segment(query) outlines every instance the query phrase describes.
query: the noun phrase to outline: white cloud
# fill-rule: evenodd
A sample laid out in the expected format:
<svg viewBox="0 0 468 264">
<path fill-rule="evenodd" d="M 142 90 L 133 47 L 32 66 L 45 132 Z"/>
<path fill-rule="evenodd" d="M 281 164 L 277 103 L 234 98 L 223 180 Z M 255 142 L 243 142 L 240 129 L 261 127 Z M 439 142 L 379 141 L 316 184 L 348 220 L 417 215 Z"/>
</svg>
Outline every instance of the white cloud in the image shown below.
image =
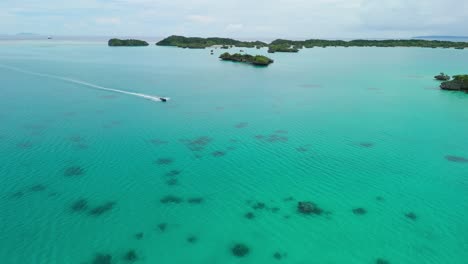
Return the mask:
<svg viewBox="0 0 468 264">
<path fill-rule="evenodd" d="M 228 24 L 225 29 L 227 31 L 233 32 L 234 31 L 239 31 L 243 29 L 244 27 L 244 25 L 242 24 Z"/>
<path fill-rule="evenodd" d="M 189 15 L 185 18 L 191 22 L 200 23 L 206 24 L 211 23 L 215 21 L 215 18 L 210 16 L 200 15 Z"/>
<path fill-rule="evenodd" d="M 93 34 L 98 35 L 112 27 L 116 34 L 131 35 L 137 32 L 161 37 L 180 32 L 193 36 L 220 36 L 258 38 L 266 37 L 297 38 L 336 38 L 409 37 L 422 34 L 441 35 L 468 35 L 468 0 L 462 0 L 286 0 L 238 0 L 234 1 L 204 0 L 86 0 L 73 1 L 53 0 L 0 0 L 0 33 L 33 32 L 51 32 L 55 34 Z M 81 25 L 79 21 L 87 21 L 89 26 Z M 74 31 L 72 25 L 80 25 Z M 64 24 L 70 25 L 64 28 Z"/>
<path fill-rule="evenodd" d="M 121 19 L 117 17 L 99 17 L 95 19 L 96 24 L 101 25 L 117 25 L 121 24 Z"/>
<path fill-rule="evenodd" d="M 388 0 L 364 0 L 360 10 L 361 24 L 363 28 L 385 31 L 403 31 L 415 33 L 416 32 L 432 32 L 444 35 L 443 28 L 449 32 L 456 28 L 459 29 L 465 26 L 468 21 L 468 1 L 450 0 L 439 1 L 431 0 L 422 1 Z"/>
</svg>

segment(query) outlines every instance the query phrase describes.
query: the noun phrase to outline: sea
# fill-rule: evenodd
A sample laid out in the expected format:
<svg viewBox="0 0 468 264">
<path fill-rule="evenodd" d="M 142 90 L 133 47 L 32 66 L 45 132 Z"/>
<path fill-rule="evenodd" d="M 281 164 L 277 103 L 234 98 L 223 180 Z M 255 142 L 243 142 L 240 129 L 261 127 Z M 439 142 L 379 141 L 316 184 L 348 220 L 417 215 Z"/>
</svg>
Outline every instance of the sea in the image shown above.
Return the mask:
<svg viewBox="0 0 468 264">
<path fill-rule="evenodd" d="M 266 49 L 232 48 L 228 50 L 186 49 L 151 45 L 147 47 L 108 47 L 105 40 L 0 40 L 0 264 L 112 264 L 129 263 L 260 264 L 264 263 L 307 264 L 395 264 L 468 264 L 468 93 L 441 91 L 433 76 L 442 72 L 451 75 L 468 73 L 468 50 L 409 48 L 306 48 L 297 53 L 267 53 Z M 267 55 L 275 61 L 267 68 L 219 60 L 222 52 L 237 52 L 241 49 L 246 53 Z M 166 103 L 151 100 L 139 95 L 169 97 Z"/>
</svg>

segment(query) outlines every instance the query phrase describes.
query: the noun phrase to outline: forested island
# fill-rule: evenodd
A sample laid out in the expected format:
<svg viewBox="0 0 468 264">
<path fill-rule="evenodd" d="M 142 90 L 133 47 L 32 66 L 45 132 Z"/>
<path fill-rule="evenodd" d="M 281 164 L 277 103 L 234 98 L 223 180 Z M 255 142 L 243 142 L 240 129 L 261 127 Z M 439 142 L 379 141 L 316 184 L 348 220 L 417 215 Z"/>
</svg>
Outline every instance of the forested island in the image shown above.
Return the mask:
<svg viewBox="0 0 468 264">
<path fill-rule="evenodd" d="M 247 54 L 240 54 L 238 53 L 230 55 L 232 54 L 226 52 L 226 53 L 221 54 L 219 58 L 222 60 L 227 61 L 231 61 L 245 63 L 254 65 L 259 66 L 267 66 L 275 61 L 265 56 L 259 55 L 254 56 Z"/>
<path fill-rule="evenodd" d="M 299 40 L 301 41 L 293 40 L 279 39 L 275 40 L 269 44 L 259 41 L 242 41 L 226 38 L 205 38 L 193 37 L 171 36 L 158 42 L 156 45 L 163 46 L 172 46 L 184 48 L 194 48 L 201 49 L 217 45 L 225 47 L 247 47 L 251 48 L 255 47 L 259 48 L 268 47 L 268 52 L 272 53 L 277 52 L 288 52 L 297 53 L 301 48 L 328 47 L 411 47 L 434 48 L 450 48 L 461 49 L 468 48 L 468 42 L 441 41 L 437 40 L 412 39 L 394 40 L 353 40 L 349 41 L 337 40 L 325 40 L 319 39 Z"/>
<path fill-rule="evenodd" d="M 149 44 L 145 41 L 133 39 L 121 39 L 113 38 L 108 41 L 108 46 L 148 46 Z"/>
<path fill-rule="evenodd" d="M 299 48 L 296 47 L 296 46 L 284 45 L 272 45 L 270 44 L 268 48 L 268 53 L 282 52 L 286 52 L 295 53 L 299 52 Z"/>
<path fill-rule="evenodd" d="M 241 41 L 228 38 L 205 38 L 193 37 L 175 36 L 175 35 L 164 39 L 156 43 L 156 45 L 161 46 L 174 46 L 183 48 L 198 49 L 203 49 L 208 47 L 217 46 L 217 45 L 222 46 L 225 48 L 232 46 L 241 47 L 251 48 L 256 47 L 267 47 L 269 44 L 259 41 L 255 41 L 251 42 L 247 41 Z"/>
<path fill-rule="evenodd" d="M 294 46 L 299 48 L 304 47 L 304 48 L 325 47 L 411 47 L 434 48 L 468 48 L 468 42 L 454 42 L 450 41 L 428 40 L 419 39 L 389 40 L 353 40 L 349 41 L 337 40 L 329 40 L 313 39 L 301 41 L 297 41 L 278 39 L 269 44 L 271 46 L 287 46 L 292 47 Z"/>
<path fill-rule="evenodd" d="M 441 83 L 440 88 L 444 90 L 461 91 L 463 91 L 468 92 L 468 75 L 455 75 L 452 80 L 446 81 Z"/>
</svg>

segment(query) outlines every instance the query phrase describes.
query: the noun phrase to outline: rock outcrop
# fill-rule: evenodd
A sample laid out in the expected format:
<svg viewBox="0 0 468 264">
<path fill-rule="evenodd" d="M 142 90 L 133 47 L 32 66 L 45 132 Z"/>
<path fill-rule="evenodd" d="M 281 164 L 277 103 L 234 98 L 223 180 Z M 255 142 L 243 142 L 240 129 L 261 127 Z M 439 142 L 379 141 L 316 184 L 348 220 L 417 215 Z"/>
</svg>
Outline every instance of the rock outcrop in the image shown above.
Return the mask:
<svg viewBox="0 0 468 264">
<path fill-rule="evenodd" d="M 459 91 L 463 91 L 468 92 L 468 75 L 455 75 L 457 76 L 453 76 L 453 80 L 444 82 L 441 83 L 440 88 L 444 90 Z"/>
</svg>

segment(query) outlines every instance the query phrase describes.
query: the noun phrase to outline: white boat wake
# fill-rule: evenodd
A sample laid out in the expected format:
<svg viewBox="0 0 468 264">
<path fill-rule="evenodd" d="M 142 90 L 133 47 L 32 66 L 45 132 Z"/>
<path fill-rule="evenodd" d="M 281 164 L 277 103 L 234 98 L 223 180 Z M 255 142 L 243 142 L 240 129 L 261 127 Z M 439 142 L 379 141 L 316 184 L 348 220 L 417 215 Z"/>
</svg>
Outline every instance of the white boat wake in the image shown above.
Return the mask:
<svg viewBox="0 0 468 264">
<path fill-rule="evenodd" d="M 134 96 L 146 99 L 148 100 L 160 102 L 160 101 L 169 100 L 169 98 L 150 95 L 139 93 L 132 92 L 121 90 L 109 88 L 78 80 L 66 77 L 59 76 L 55 75 L 41 73 L 25 70 L 18 68 L 0 64 L 0 68 L 3 68 L 27 74 L 32 75 L 60 80 L 72 83 L 78 84 L 92 88 L 102 90 Z"/>
</svg>

